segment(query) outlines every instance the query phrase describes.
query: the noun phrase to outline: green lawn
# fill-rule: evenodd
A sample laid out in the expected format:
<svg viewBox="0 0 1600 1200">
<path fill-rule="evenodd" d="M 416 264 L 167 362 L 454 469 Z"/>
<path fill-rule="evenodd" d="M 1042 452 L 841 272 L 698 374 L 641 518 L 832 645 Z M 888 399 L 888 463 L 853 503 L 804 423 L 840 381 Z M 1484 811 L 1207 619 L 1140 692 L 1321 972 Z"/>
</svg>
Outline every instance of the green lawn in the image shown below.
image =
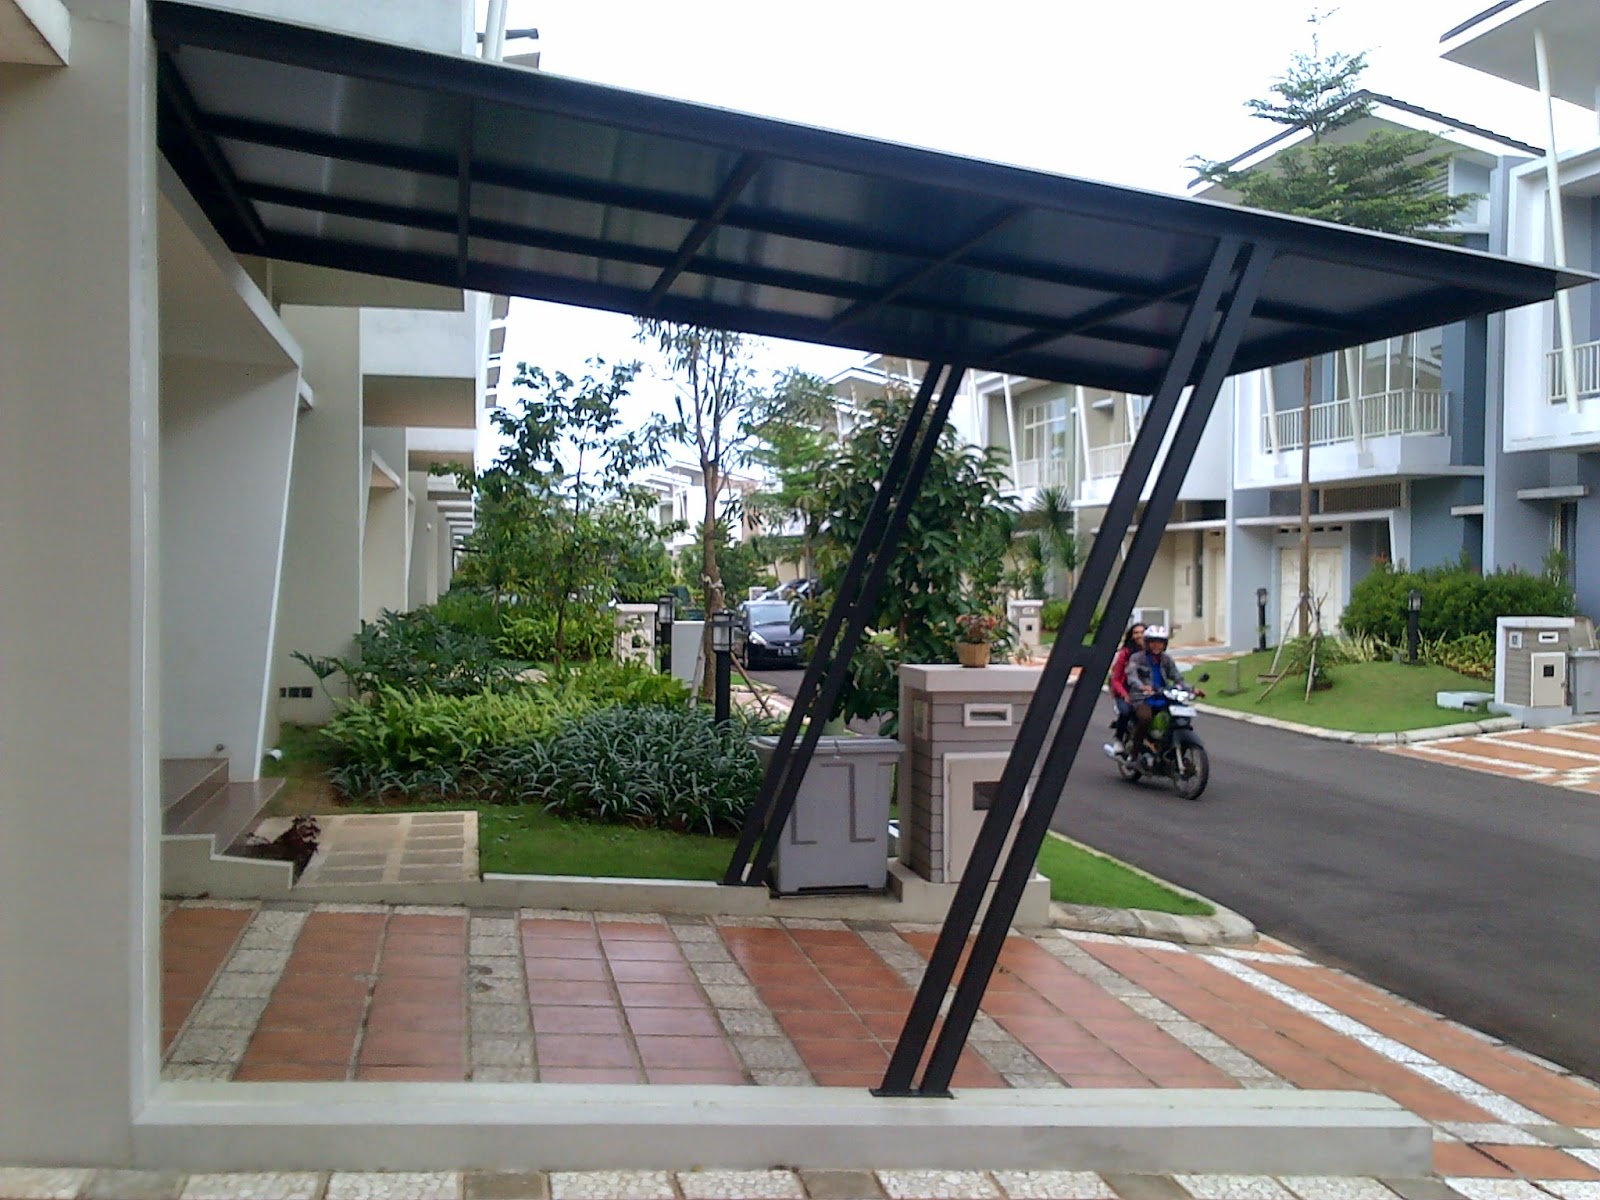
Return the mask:
<svg viewBox="0 0 1600 1200">
<path fill-rule="evenodd" d="M 479 806 L 480 867 L 487 873 L 570 875 L 664 879 L 721 880 L 734 850 L 734 839 L 607 825 L 592 825 L 560 820 L 534 806 Z"/>
<path fill-rule="evenodd" d="M 1052 835 L 1046 839 L 1038 860 L 1038 871 L 1050 878 L 1052 899 L 1058 902 L 1120 908 L 1136 908 L 1183 915 L 1213 915 L 1215 910 L 1209 905 L 1176 892 L 1117 862 Z"/>
<path fill-rule="evenodd" d="M 1204 702 L 1230 709 L 1335 730 L 1358 732 L 1389 732 L 1452 724 L 1470 718 L 1470 714 L 1436 707 L 1435 693 L 1446 690 L 1490 691 L 1492 685 L 1439 667 L 1382 662 L 1339 665 L 1328 670 L 1334 686 L 1312 693 L 1309 703 L 1305 698 L 1304 677 L 1283 679 L 1264 702 L 1259 698 L 1268 686 L 1255 680 L 1270 669 L 1272 652 L 1257 652 L 1239 659 L 1242 693 L 1222 695 L 1229 671 L 1224 663 L 1201 664 L 1187 672 L 1192 682 L 1203 671 L 1211 674 Z"/>
</svg>

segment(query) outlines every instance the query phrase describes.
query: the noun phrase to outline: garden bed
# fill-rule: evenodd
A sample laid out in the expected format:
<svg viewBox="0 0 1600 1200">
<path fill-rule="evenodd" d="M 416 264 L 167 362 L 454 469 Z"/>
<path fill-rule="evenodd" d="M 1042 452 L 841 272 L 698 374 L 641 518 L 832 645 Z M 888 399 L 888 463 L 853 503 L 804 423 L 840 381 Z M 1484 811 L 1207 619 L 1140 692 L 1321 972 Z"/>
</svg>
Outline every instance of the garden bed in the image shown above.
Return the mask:
<svg viewBox="0 0 1600 1200">
<path fill-rule="evenodd" d="M 1457 724 L 1470 717 L 1457 710 L 1439 709 L 1435 697 L 1439 691 L 1480 691 L 1483 681 L 1436 666 L 1387 662 L 1344 663 L 1330 669 L 1334 686 L 1313 691 L 1307 701 L 1304 675 L 1284 677 L 1264 700 L 1260 699 L 1268 686 L 1256 678 L 1271 671 L 1272 651 L 1252 653 L 1237 660 L 1243 691 L 1230 696 L 1220 691 L 1228 669 L 1224 663 L 1212 663 L 1187 673 L 1192 681 L 1204 670 L 1210 673 L 1205 702 L 1219 708 L 1333 730 L 1363 733 L 1393 732 Z"/>
</svg>

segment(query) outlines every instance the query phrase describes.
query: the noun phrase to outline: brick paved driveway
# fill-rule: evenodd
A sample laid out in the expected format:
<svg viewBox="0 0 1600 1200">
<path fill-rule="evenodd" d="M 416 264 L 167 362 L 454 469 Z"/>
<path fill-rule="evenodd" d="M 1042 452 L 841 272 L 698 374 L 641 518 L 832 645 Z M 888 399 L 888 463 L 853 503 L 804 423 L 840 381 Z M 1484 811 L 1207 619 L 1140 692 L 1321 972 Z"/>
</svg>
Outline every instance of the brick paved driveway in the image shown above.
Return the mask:
<svg viewBox="0 0 1600 1200">
<path fill-rule="evenodd" d="M 870 1085 L 878 1081 L 935 934 L 930 926 L 763 919 L 708 919 L 369 906 L 292 907 L 186 901 L 164 914 L 164 1071 L 168 1078 L 259 1080 L 409 1080 Z M 1600 1089 L 1266 939 L 1253 949 L 1198 950 L 1157 942 L 1051 931 L 1010 940 L 956 1078 L 957 1087 L 1337 1088 L 1384 1093 L 1434 1124 L 1437 1171 L 1450 1179 L 1564 1181 L 1566 1200 L 1593 1200 L 1600 1191 Z"/>
<path fill-rule="evenodd" d="M 1517 730 L 1504 733 L 1448 739 L 1385 748 L 1387 753 L 1533 782 L 1600 794 L 1600 723 L 1586 723 L 1539 730 Z"/>
</svg>

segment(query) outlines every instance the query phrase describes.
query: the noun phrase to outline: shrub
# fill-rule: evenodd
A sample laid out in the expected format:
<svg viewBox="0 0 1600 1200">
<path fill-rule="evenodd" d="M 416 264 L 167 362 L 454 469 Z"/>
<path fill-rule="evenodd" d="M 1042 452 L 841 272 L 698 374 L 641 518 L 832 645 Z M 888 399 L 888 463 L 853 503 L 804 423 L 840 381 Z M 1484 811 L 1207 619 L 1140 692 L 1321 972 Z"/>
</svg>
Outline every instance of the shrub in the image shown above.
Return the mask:
<svg viewBox="0 0 1600 1200">
<path fill-rule="evenodd" d="M 341 782 L 338 770 L 351 767 L 378 774 L 458 765 L 485 747 L 526 743 L 551 727 L 557 710 L 549 691 L 532 689 L 514 694 L 481 693 L 464 697 L 384 687 L 369 701 L 345 705 L 323 729 L 323 737 L 339 758 L 334 781 Z"/>
<path fill-rule="evenodd" d="M 560 815 L 572 818 L 716 833 L 736 827 L 755 798 L 763 775 L 758 757 L 747 743 L 753 732 L 765 731 L 763 725 L 740 718 L 721 728 L 704 709 L 612 708 L 596 710 L 570 722 L 553 736 L 532 746 L 505 774 L 518 774 L 524 795 Z"/>
<path fill-rule="evenodd" d="M 1493 680 L 1495 670 L 1495 640 L 1492 634 L 1476 633 L 1453 639 L 1437 639 L 1419 643 L 1419 656 L 1424 662 L 1446 668 L 1460 674 L 1483 680 Z"/>
<path fill-rule="evenodd" d="M 514 612 L 504 616 L 496 647 L 501 654 L 511 659 L 529 662 L 549 662 L 555 658 L 556 613 L 552 610 Z M 615 617 L 611 610 L 574 607 L 566 613 L 563 629 L 566 660 L 607 660 L 611 654 L 615 627 Z"/>
<path fill-rule="evenodd" d="M 1053 632 L 1059 629 L 1067 614 L 1069 601 L 1059 598 L 1052 598 L 1044 602 L 1041 611 L 1041 623 L 1044 630 Z"/>
<path fill-rule="evenodd" d="M 1403 572 L 1384 562 L 1355 585 L 1340 623 L 1347 631 L 1368 635 L 1393 645 L 1404 645 L 1407 632 L 1407 596 L 1414 587 L 1423 594 L 1419 628 L 1422 638 L 1453 642 L 1464 637 L 1494 634 L 1496 618 L 1503 615 L 1569 616 L 1573 608 L 1573 594 L 1569 585 L 1555 573 L 1537 575 L 1511 570 L 1482 575 L 1464 565 Z"/>
<path fill-rule="evenodd" d="M 506 691 L 516 686 L 528 663 L 499 654 L 492 638 L 472 627 L 463 628 L 448 622 L 435 606 L 426 606 L 407 613 L 383 612 L 376 623 L 362 621 L 353 658 L 294 655 L 324 681 L 335 674 L 344 674 L 356 696 L 376 695 L 386 689 L 464 696 L 489 691 Z"/>
</svg>

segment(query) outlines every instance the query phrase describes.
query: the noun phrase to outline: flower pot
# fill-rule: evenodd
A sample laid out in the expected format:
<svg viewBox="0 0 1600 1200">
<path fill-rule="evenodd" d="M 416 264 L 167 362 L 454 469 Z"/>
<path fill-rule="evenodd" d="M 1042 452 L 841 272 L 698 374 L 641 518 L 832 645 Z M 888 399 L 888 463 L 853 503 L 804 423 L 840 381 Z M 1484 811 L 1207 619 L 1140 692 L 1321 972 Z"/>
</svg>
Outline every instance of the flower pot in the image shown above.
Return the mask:
<svg viewBox="0 0 1600 1200">
<path fill-rule="evenodd" d="M 958 659 L 963 667 L 984 667 L 989 664 L 991 652 L 991 644 L 985 643 L 956 642 L 956 648 Z"/>
</svg>

